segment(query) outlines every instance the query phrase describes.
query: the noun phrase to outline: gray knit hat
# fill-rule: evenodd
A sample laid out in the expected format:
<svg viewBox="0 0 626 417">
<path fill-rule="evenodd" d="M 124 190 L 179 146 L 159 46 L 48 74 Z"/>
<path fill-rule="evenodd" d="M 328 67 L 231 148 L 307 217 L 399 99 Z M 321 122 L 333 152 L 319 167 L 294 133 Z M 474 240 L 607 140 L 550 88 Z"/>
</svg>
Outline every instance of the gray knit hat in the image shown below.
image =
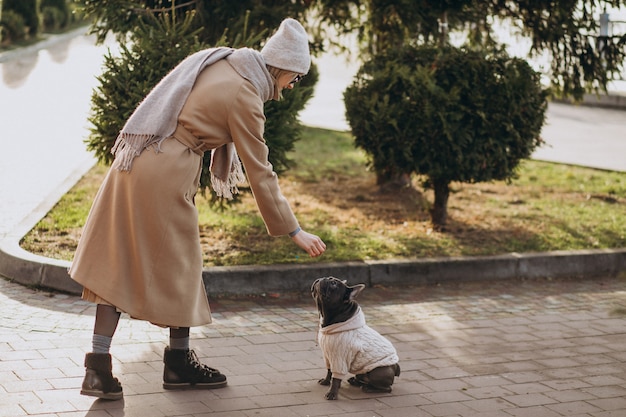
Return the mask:
<svg viewBox="0 0 626 417">
<path fill-rule="evenodd" d="M 297 20 L 290 18 L 286 18 L 281 24 L 277 31 L 266 43 L 262 49 L 261 52 L 266 64 L 281 69 L 301 74 L 305 74 L 309 72 L 311 61 L 309 51 L 308 37 L 302 25 Z"/>
</svg>

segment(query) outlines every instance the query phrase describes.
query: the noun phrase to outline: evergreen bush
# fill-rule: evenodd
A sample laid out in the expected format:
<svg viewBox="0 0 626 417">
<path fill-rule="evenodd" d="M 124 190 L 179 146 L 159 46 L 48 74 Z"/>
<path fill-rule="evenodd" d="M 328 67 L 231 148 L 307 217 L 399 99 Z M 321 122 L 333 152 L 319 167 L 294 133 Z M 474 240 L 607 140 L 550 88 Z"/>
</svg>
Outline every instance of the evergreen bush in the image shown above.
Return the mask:
<svg viewBox="0 0 626 417">
<path fill-rule="evenodd" d="M 41 0 L 41 10 L 43 26 L 43 30 L 47 31 L 51 30 L 55 31 L 67 27 L 72 21 L 70 4 L 70 0 Z"/>
<path fill-rule="evenodd" d="M 539 135 L 544 122 L 547 105 L 547 91 L 540 85 L 540 76 L 524 60 L 509 57 L 503 52 L 483 52 L 451 47 L 408 46 L 376 55 L 361 67 L 353 83 L 344 93 L 347 119 L 355 137 L 355 144 L 367 153 L 371 167 L 377 172 L 394 169 L 424 176 L 423 185 L 434 189 L 435 199 L 431 214 L 433 225 L 441 229 L 447 221 L 447 205 L 450 182 L 471 183 L 512 179 L 521 160 L 530 157 L 534 149 L 542 143 Z"/>
<path fill-rule="evenodd" d="M 3 12 L 12 11 L 23 17 L 28 33 L 27 31 L 28 36 L 37 36 L 40 31 L 41 24 L 40 5 L 41 0 L 3 0 L 2 4 Z"/>
<path fill-rule="evenodd" d="M 193 25 L 194 13 L 189 11 L 183 21 L 178 22 L 176 17 L 165 14 L 139 21 L 137 28 L 129 36 L 129 46 L 121 42 L 119 56 L 114 56 L 110 53 L 105 56 L 104 73 L 98 77 L 99 85 L 92 96 L 92 112 L 89 119 L 92 125 L 90 137 L 86 140 L 88 150 L 93 151 L 99 161 L 108 164 L 112 162 L 113 156 L 110 151 L 120 130 L 140 102 L 161 79 L 175 66 L 187 56 L 209 46 L 199 39 L 199 35 L 202 31 Z M 316 69 L 313 65 L 309 74 L 292 91 L 284 91 L 284 99 L 278 102 L 270 101 L 265 110 L 267 121 L 265 128 L 265 138 L 270 149 L 269 158 L 276 172 L 280 173 L 289 168 L 291 162 L 287 154 L 300 137 L 301 129 L 297 116 L 311 96 L 318 77 Z M 210 159 L 210 152 L 205 152 L 200 187 L 203 192 L 210 184 L 210 174 L 208 170 Z M 226 39 L 222 38 L 217 44 L 224 44 Z"/>
<path fill-rule="evenodd" d="M 283 90 L 283 98 L 279 101 L 272 100 L 266 103 L 265 108 L 266 121 L 265 128 L 265 138 L 270 150 L 269 158 L 275 170 L 279 174 L 289 169 L 294 161 L 288 158 L 287 153 L 293 150 L 295 142 L 301 138 L 301 125 L 298 119 L 299 112 L 304 109 L 305 105 L 313 95 L 315 86 L 318 80 L 318 71 L 316 66 L 313 62 L 309 73 L 291 90 Z"/>
<path fill-rule="evenodd" d="M 65 16 L 61 10 L 55 7 L 51 6 L 47 6 L 42 8 L 42 26 L 44 31 L 57 31 L 63 28 L 65 19 Z"/>
<path fill-rule="evenodd" d="M 197 31 L 192 31 L 190 23 L 193 18 L 191 13 L 179 24 L 166 14 L 152 19 L 149 24 L 140 21 L 136 30 L 131 36 L 128 44 L 120 43 L 118 57 L 109 51 L 104 58 L 104 72 L 97 78 L 99 85 L 92 95 L 92 105 L 89 120 L 92 125 L 91 132 L 86 141 L 87 149 L 93 152 L 99 161 L 108 164 L 113 162 L 111 151 L 119 132 L 140 102 L 161 79 L 184 58 L 204 47 L 197 37 Z"/>
<path fill-rule="evenodd" d="M 11 10 L 5 10 L 2 14 L 2 18 L 0 21 L 1 38 L 3 43 L 10 43 L 24 40 L 27 34 L 26 29 L 26 24 L 24 18 L 19 14 Z"/>
</svg>

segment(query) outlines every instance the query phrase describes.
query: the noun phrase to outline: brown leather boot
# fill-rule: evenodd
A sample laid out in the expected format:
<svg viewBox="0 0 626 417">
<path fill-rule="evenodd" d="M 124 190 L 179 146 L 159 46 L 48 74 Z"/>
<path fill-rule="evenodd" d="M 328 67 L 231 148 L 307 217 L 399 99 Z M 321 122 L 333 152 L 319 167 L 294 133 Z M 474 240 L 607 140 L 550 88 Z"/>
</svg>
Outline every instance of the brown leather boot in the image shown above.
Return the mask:
<svg viewBox="0 0 626 417">
<path fill-rule="evenodd" d="M 164 353 L 164 358 L 163 389 L 213 389 L 223 387 L 227 385 L 227 377 L 220 373 L 217 369 L 211 368 L 199 362 L 198 358 L 193 350 L 183 350 L 171 349 L 167 347 Z"/>
<path fill-rule="evenodd" d="M 112 363 L 110 354 L 105 354 L 87 353 L 85 359 L 86 374 L 82 384 L 81 394 L 83 395 L 96 397 L 108 400 L 120 400 L 123 396 L 123 392 L 122 387 L 117 378 L 113 377 L 112 372 Z"/>
</svg>

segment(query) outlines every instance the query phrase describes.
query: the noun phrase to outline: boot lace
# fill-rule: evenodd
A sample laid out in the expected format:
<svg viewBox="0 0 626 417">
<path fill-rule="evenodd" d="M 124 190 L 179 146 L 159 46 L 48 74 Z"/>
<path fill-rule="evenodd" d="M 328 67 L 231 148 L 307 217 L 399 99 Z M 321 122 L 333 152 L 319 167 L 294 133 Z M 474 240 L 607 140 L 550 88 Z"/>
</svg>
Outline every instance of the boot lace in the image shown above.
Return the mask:
<svg viewBox="0 0 626 417">
<path fill-rule="evenodd" d="M 211 378 L 215 375 L 220 375 L 220 372 L 216 369 L 210 367 L 200 362 L 197 355 L 194 350 L 188 350 L 188 362 L 189 366 L 193 367 L 194 371 L 201 374 L 206 377 Z"/>
</svg>

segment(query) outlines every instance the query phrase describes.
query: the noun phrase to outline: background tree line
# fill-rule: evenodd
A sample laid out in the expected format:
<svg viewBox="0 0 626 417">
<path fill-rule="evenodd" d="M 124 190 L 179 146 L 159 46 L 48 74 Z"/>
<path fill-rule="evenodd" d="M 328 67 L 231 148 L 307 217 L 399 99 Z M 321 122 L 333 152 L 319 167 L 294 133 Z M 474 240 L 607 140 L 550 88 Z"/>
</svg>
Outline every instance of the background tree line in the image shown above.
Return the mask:
<svg viewBox="0 0 626 417">
<path fill-rule="evenodd" d="M 21 42 L 32 40 L 37 40 L 42 33 L 52 33 L 62 31 L 73 26 L 86 23 L 78 12 L 75 0 L 0 0 L 0 45 L 6 47 Z"/>
</svg>

